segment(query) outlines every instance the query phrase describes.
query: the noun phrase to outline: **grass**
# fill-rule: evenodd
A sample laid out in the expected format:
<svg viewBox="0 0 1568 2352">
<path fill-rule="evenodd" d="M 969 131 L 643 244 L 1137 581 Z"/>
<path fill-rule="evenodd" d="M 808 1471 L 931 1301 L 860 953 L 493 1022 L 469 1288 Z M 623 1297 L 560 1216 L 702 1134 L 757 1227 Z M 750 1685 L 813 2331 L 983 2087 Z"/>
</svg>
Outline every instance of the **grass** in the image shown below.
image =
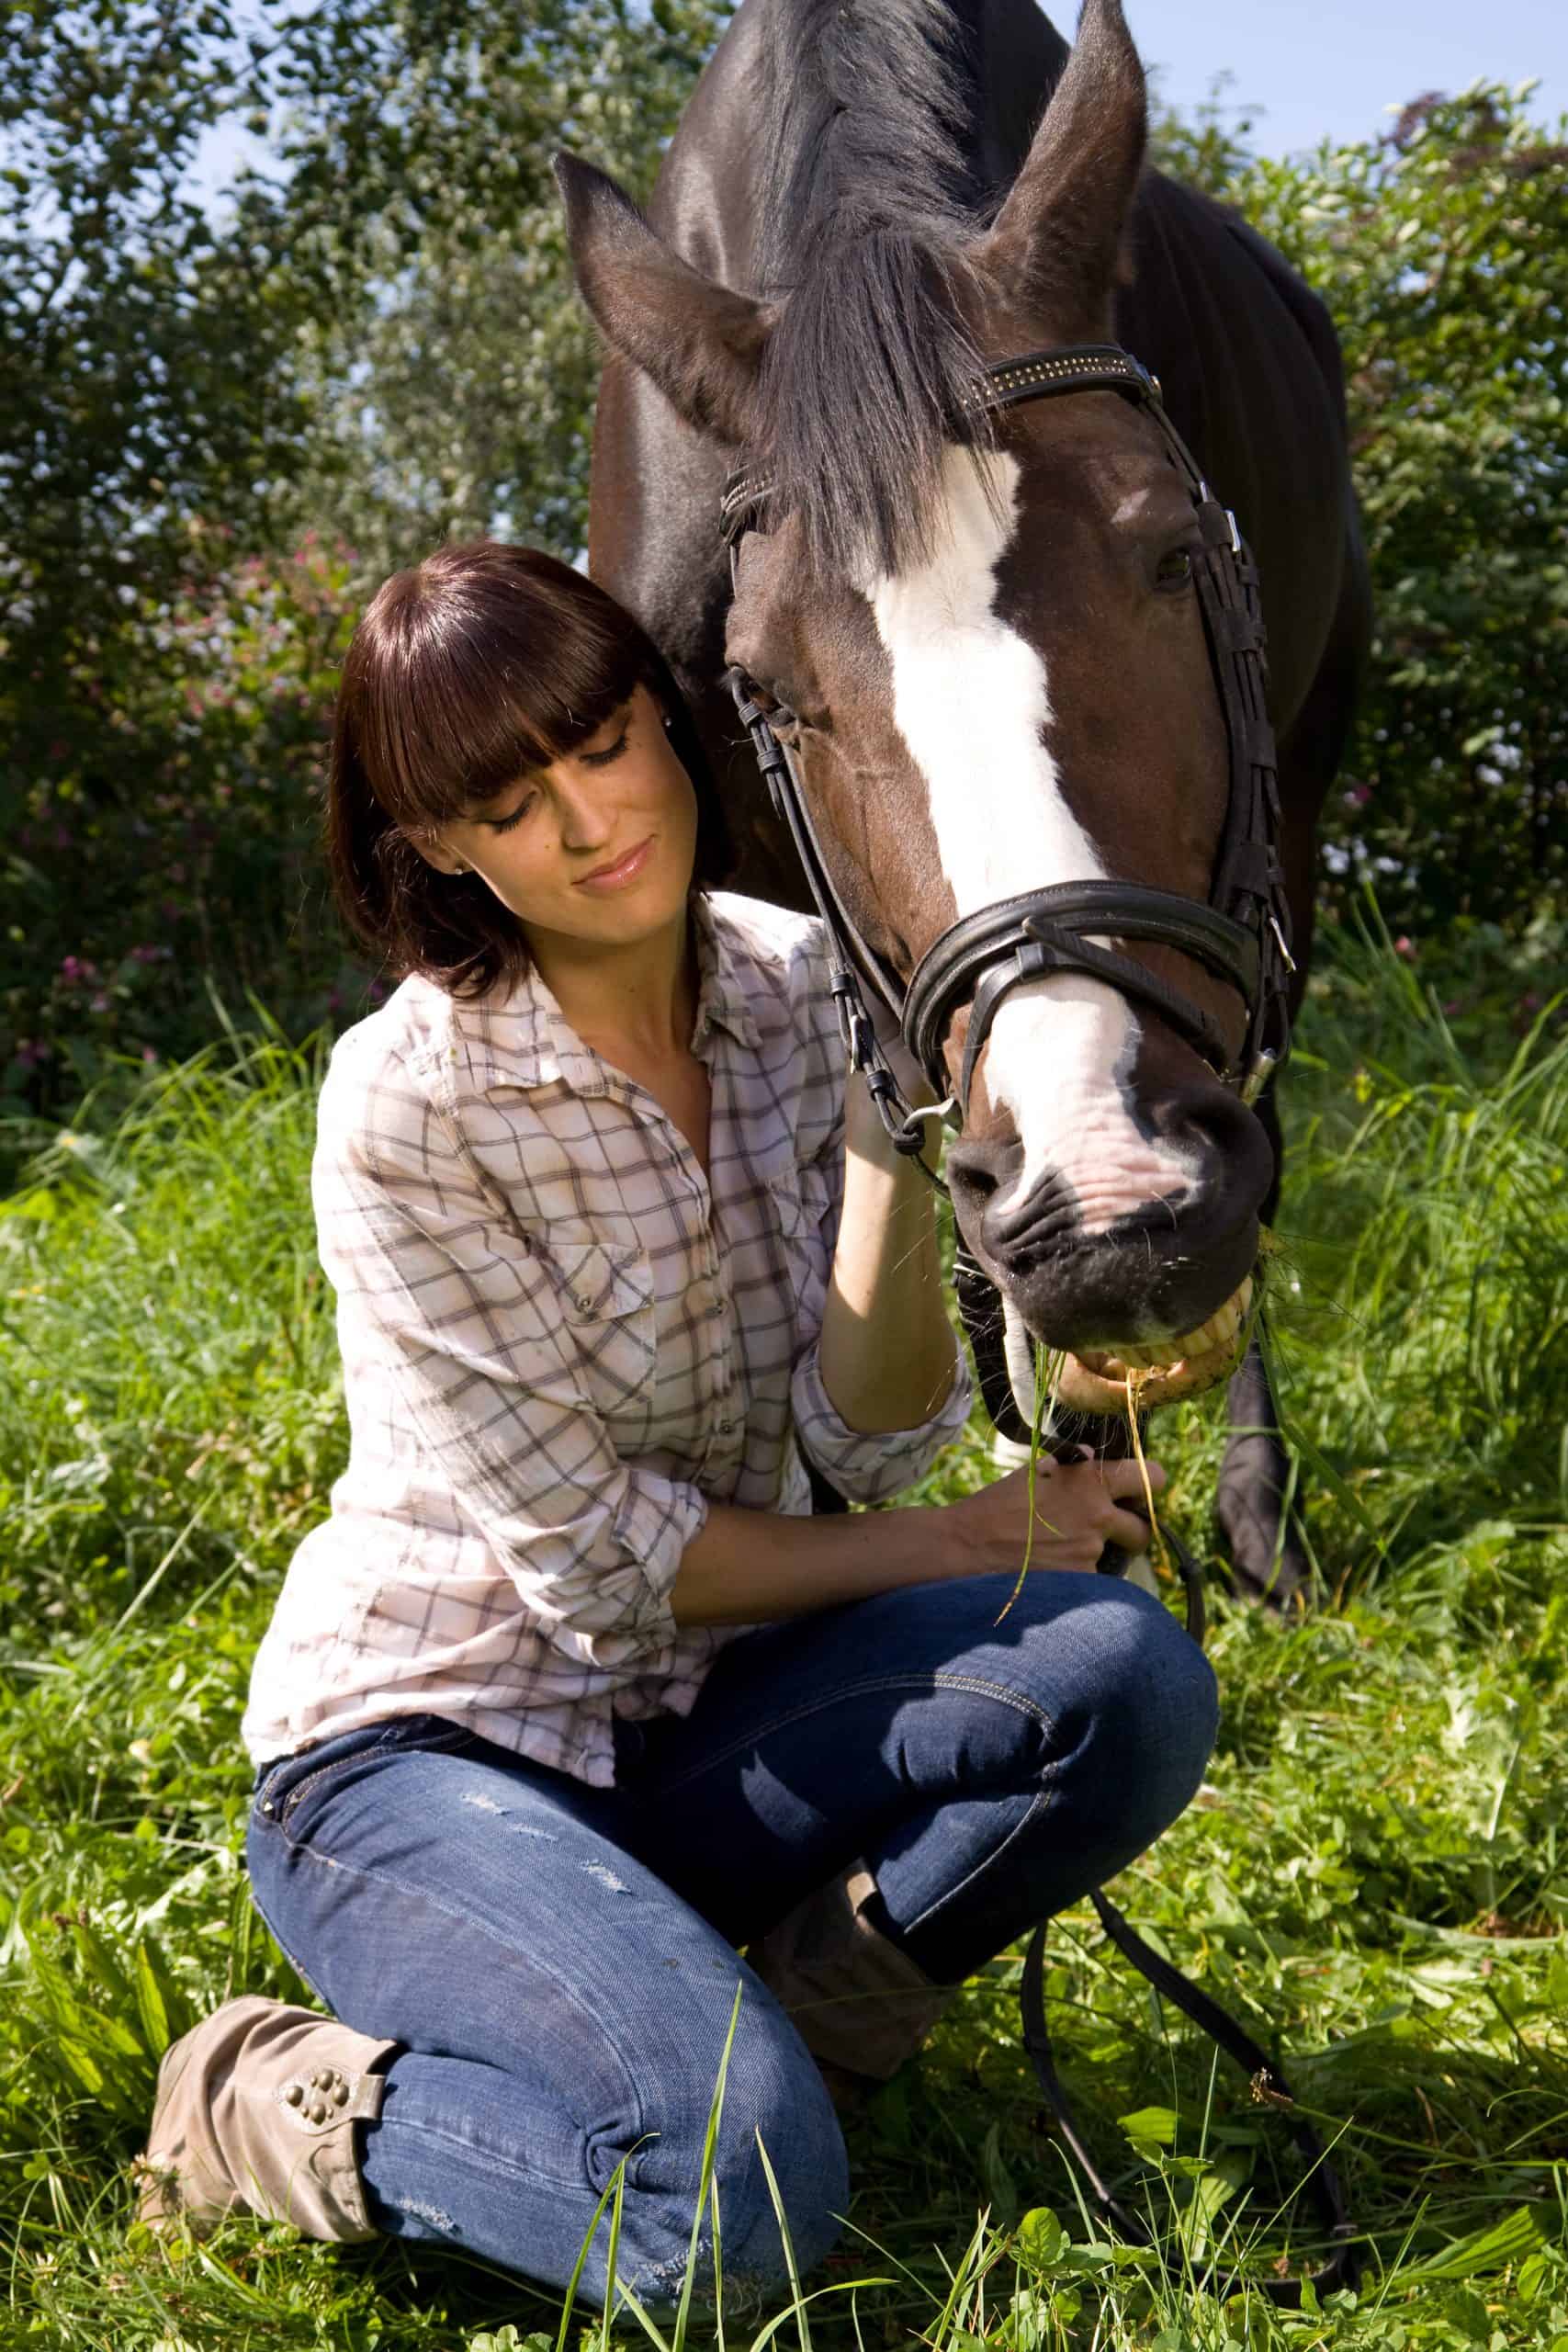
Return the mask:
<svg viewBox="0 0 1568 2352">
<path fill-rule="evenodd" d="M 856 2198 L 842 2251 L 787 2307 L 774 2344 L 1226 2352 L 1235 2347 L 1568 2347 L 1568 1051 L 1560 1016 L 1516 1019 L 1501 955 L 1474 981 L 1478 1014 L 1452 1016 L 1376 936 L 1339 944 L 1316 982 L 1290 1096 L 1293 1158 L 1269 1318 L 1327 1602 L 1304 1623 L 1219 1605 L 1213 1644 L 1226 1714 L 1210 1785 L 1184 1820 L 1115 1889 L 1135 1923 L 1269 2041 L 1334 2145 L 1369 2253 L 1360 2293 L 1291 2316 L 1249 2295 L 1223 2307 L 1099 2240 L 1039 2115 L 1016 2024 L 1017 1954 L 975 1981 L 927 2049 L 851 2126 Z M 330 1306 L 312 1261 L 306 1182 L 317 1061 L 266 1034 L 152 1079 L 114 1125 L 60 1137 L 0 1216 L 0 2095 L 7 2122 L 0 2179 L 1 2343 L 113 2352 L 513 2352 L 648 2342 L 636 2316 L 570 2315 L 482 2266 L 392 2245 L 325 2250 L 243 2220 L 201 2247 L 161 2249 L 132 2226 L 128 2164 L 143 2132 L 158 2052 L 188 2018 L 240 1988 L 299 1995 L 251 1908 L 238 1859 L 247 1790 L 236 1734 L 249 1659 L 294 1542 L 321 1510 L 344 1445 Z M 1200 2262 L 1209 2243 L 1311 2252 L 1276 2211 L 1292 2178 L 1283 2133 L 1107 1952 L 1087 1908 L 1053 1932 L 1049 1988 L 1066 2069 L 1104 2159 Z M 1222 1433 L 1215 1402 L 1161 1420 L 1173 1521 L 1201 1547 Z M 987 1474 L 978 1433 L 927 1489 L 956 1493 Z M 684 2341 L 712 2340 L 694 2308 Z"/>
</svg>

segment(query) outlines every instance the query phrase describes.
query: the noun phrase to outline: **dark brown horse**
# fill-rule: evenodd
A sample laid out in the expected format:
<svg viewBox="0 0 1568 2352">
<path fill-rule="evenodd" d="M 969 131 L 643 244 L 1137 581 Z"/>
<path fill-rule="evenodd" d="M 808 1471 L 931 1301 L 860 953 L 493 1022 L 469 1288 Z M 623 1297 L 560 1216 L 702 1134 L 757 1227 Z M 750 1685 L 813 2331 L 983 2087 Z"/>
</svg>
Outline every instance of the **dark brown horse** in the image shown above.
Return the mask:
<svg viewBox="0 0 1568 2352">
<path fill-rule="evenodd" d="M 594 574 L 646 623 L 686 688 L 744 847 L 739 887 L 801 904 L 799 876 L 772 819 L 722 677 L 739 663 L 781 712 L 838 888 L 865 938 L 900 979 L 953 920 L 1026 888 L 1102 876 L 1206 899 L 1227 803 L 1227 741 L 1192 581 L 1193 511 L 1148 416 L 1108 390 L 977 417 L 966 398 L 982 366 L 1042 347 L 1120 341 L 1161 378 L 1170 416 L 1239 520 L 1261 566 L 1299 991 L 1311 938 L 1314 821 L 1343 748 L 1367 631 L 1367 590 L 1348 467 L 1338 349 L 1325 313 L 1282 261 L 1234 214 L 1145 168 L 1145 84 L 1116 0 L 1088 0 L 1073 51 L 1030 0 L 745 0 L 688 106 L 647 220 L 604 175 L 570 157 L 559 164 L 577 277 L 608 345 L 594 443 L 591 555 Z M 1078 972 L 1019 987 L 997 1011 L 948 1168 L 960 1227 L 1022 1330 L 1072 1353 L 1079 1394 L 1096 1398 L 1095 1371 L 1230 1358 L 1260 1236 L 1278 1193 L 1279 1134 L 1270 1100 L 1249 1111 L 1158 1013 Z M 1280 1521 L 1285 1464 L 1257 1350 L 1235 1376 L 1220 1514 L 1243 1579 L 1289 1590 L 1298 1567 Z M 767 526 L 744 537 L 733 591 L 716 523 L 722 481 L 739 460 L 764 464 L 776 487 Z M 1243 1009 L 1225 981 L 1175 947 L 1130 941 L 1126 949 L 1238 1039 Z M 961 1011 L 947 1048 L 956 1072 L 965 1038 Z"/>
</svg>

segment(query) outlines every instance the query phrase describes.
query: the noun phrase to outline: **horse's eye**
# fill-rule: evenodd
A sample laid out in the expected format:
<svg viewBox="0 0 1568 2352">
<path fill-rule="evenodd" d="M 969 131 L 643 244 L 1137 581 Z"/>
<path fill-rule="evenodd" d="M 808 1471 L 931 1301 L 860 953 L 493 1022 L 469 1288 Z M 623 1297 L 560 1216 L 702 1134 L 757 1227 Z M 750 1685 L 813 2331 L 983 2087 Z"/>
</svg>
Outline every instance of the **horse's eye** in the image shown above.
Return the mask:
<svg viewBox="0 0 1568 2352">
<path fill-rule="evenodd" d="M 1193 574 L 1193 562 L 1190 551 L 1185 548 L 1173 548 L 1160 558 L 1156 570 L 1156 586 L 1166 593 L 1178 593 L 1190 584 Z"/>
</svg>

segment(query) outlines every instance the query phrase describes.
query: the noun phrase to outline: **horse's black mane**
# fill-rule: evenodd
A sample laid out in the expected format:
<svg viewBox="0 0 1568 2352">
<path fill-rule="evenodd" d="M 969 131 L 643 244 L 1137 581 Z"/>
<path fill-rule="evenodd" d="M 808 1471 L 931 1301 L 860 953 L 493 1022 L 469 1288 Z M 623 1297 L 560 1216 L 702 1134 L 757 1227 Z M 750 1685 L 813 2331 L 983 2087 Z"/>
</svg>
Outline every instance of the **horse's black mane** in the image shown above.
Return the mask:
<svg viewBox="0 0 1568 2352">
<path fill-rule="evenodd" d="M 783 500 L 801 517 L 814 558 L 835 570 L 891 569 L 925 548 L 944 443 L 984 438 L 984 423 L 965 421 L 960 401 L 980 364 L 963 321 L 964 243 L 977 225 L 968 177 L 964 129 L 973 97 L 962 25 L 945 0 L 784 0 L 771 12 L 768 82 L 771 130 L 763 220 L 762 284 L 784 304 L 763 367 L 761 443 Z"/>
</svg>

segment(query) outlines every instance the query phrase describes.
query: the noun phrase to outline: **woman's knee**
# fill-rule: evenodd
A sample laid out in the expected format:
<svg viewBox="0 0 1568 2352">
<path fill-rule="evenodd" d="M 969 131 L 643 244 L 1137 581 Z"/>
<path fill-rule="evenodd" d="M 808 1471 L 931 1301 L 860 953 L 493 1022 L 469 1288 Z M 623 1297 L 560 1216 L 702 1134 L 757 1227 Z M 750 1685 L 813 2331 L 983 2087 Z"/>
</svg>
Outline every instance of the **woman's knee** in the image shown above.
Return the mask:
<svg viewBox="0 0 1568 2352">
<path fill-rule="evenodd" d="M 1183 1811 L 1200 1787 L 1215 1741 L 1218 1721 L 1218 1688 L 1213 1672 L 1201 1648 L 1158 1600 L 1134 1586 L 1119 1585 L 1103 1598 L 1098 1615 L 1094 1664 L 1095 1698 L 1092 1739 L 1098 1760 L 1113 1775 L 1120 1806 L 1141 1820 L 1149 1842 Z"/>
<path fill-rule="evenodd" d="M 793 2027 L 762 1987 L 747 1982 L 724 2076 L 710 2193 L 697 2241 L 698 2286 L 711 2287 L 712 2245 L 711 2204 L 716 2201 L 727 2298 L 750 2310 L 789 2284 L 782 2215 L 795 2263 L 804 2273 L 835 2245 L 848 2201 L 848 2165 L 839 2122 L 820 2074 Z M 659 2302 L 677 2298 L 686 2275 L 709 2114 L 720 2097 L 716 2081 L 706 2110 L 690 2100 L 688 2058 L 671 2052 L 677 2062 L 667 2096 L 660 2087 L 657 2057 L 651 2052 L 643 2101 L 651 2129 L 637 2154 L 604 2143 L 593 2152 L 592 2172 L 610 2177 L 625 2155 L 630 2202 L 623 2208 L 621 2271 L 640 2298 Z"/>
</svg>

